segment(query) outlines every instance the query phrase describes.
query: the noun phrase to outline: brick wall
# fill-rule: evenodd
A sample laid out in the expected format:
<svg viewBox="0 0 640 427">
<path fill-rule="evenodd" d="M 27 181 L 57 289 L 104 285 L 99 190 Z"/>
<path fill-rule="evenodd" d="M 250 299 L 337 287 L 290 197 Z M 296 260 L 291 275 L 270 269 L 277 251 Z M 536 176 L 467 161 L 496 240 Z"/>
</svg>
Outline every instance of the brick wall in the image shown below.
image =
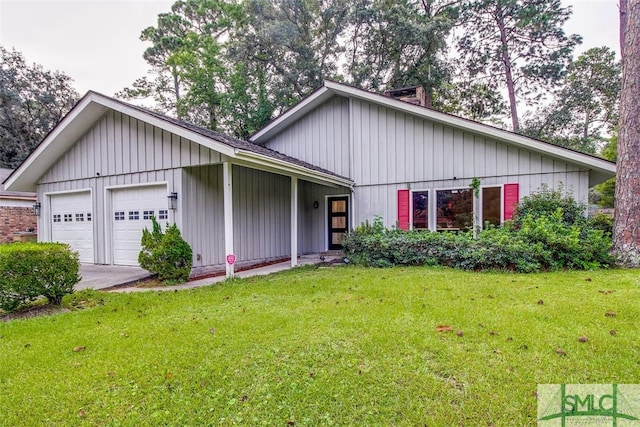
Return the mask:
<svg viewBox="0 0 640 427">
<path fill-rule="evenodd" d="M 33 213 L 33 208 L 29 207 L 0 207 L 0 242 L 2 243 L 13 242 L 13 233 L 18 232 L 25 232 L 30 229 L 37 230 L 37 218 Z"/>
</svg>

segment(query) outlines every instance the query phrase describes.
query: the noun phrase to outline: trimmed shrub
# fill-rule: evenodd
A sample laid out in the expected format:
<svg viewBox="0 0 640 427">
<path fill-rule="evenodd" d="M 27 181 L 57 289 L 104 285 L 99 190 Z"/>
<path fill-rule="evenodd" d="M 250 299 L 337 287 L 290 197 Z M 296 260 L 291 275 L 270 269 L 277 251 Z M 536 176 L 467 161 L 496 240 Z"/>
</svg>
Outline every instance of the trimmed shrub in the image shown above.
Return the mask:
<svg viewBox="0 0 640 427">
<path fill-rule="evenodd" d="M 0 246 L 0 308 L 6 311 L 12 311 L 42 296 L 46 297 L 50 303 L 60 304 L 64 295 L 72 293 L 74 286 L 81 278 L 78 273 L 79 267 L 78 252 L 73 252 L 68 245 L 56 243 L 14 243 Z"/>
<path fill-rule="evenodd" d="M 192 250 L 190 246 L 181 236 L 181 234 L 176 224 L 167 227 L 166 231 L 163 233 L 159 224 L 154 217 L 152 219 L 152 230 L 144 229 L 141 242 L 142 244 L 142 249 L 139 254 L 138 260 L 141 267 L 150 272 L 157 275 L 159 280 L 168 283 L 184 282 L 188 279 L 192 266 Z"/>
</svg>

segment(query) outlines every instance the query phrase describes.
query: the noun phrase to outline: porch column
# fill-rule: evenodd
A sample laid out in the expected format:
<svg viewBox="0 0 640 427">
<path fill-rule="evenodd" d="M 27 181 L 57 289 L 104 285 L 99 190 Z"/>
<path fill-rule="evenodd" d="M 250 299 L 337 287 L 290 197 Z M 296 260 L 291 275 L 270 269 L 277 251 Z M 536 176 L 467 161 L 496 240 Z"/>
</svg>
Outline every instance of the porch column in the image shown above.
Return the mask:
<svg viewBox="0 0 640 427">
<path fill-rule="evenodd" d="M 293 176 L 291 178 L 291 267 L 297 266 L 298 242 L 298 178 Z"/>
<path fill-rule="evenodd" d="M 235 262 L 234 245 L 233 222 L 233 196 L 232 173 L 232 164 L 226 160 L 223 164 L 223 189 L 224 211 L 224 225 L 225 231 L 224 235 L 225 243 L 225 254 L 226 276 L 229 278 L 234 276 L 234 268 Z"/>
</svg>

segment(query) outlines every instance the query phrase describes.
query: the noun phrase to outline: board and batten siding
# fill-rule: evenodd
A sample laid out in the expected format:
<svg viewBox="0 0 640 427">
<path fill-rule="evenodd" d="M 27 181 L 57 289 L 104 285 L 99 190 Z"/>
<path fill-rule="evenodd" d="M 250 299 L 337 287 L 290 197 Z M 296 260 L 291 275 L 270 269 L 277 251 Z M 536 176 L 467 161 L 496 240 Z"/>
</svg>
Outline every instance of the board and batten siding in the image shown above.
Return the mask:
<svg viewBox="0 0 640 427">
<path fill-rule="evenodd" d="M 349 99 L 339 96 L 335 96 L 300 119 L 267 142 L 265 146 L 271 149 L 288 155 L 333 172 L 341 176 L 350 176 L 349 133 Z"/>
<path fill-rule="evenodd" d="M 327 196 L 336 195 L 346 195 L 351 196 L 351 192 L 349 188 L 335 187 L 328 187 L 300 180 L 299 185 L 298 240 L 298 248 L 299 252 L 305 254 L 321 252 L 327 250 L 328 246 L 328 241 Z M 314 208 L 315 202 L 318 202 L 318 207 Z"/>
<path fill-rule="evenodd" d="M 187 204 L 180 193 L 183 177 L 182 168 L 197 165 L 221 163 L 222 158 L 221 154 L 181 137 L 118 112 L 110 110 L 87 132 L 56 162 L 45 172 L 38 182 L 37 191 L 39 200 L 45 200 L 45 193 L 73 191 L 91 189 L 92 195 L 94 257 L 96 263 L 102 264 L 110 262 L 110 256 L 107 252 L 111 217 L 110 213 L 105 214 L 108 201 L 107 192 L 109 187 L 161 183 L 168 183 L 168 192 L 175 191 L 179 192 L 179 209 L 172 213 L 170 219 L 182 228 L 184 224 L 183 213 L 188 212 Z M 46 233 L 49 224 L 43 224 L 44 221 L 51 221 L 49 207 L 45 205 L 40 220 L 40 229 L 45 231 L 44 239 L 50 238 Z"/>
<path fill-rule="evenodd" d="M 290 202 L 290 177 L 233 165 L 233 174 L 234 251 L 238 261 L 259 260 L 290 256 Z M 224 245 L 224 218 L 222 176 L 222 165 L 184 168 L 183 193 L 189 201 L 189 211 L 184 212 L 185 219 L 183 231 L 185 238 L 192 246 L 194 257 L 194 266 L 202 266 L 224 264 L 225 260 Z"/>
<path fill-rule="evenodd" d="M 100 176 L 124 175 L 135 173 L 164 170 L 189 166 L 221 163 L 221 154 L 164 130 L 115 111 L 110 110 L 61 157 L 40 179 L 39 184 L 90 178 Z"/>
<path fill-rule="evenodd" d="M 397 222 L 397 189 L 429 190 L 447 188 L 468 188 L 472 178 L 477 177 L 483 186 L 519 183 L 521 198 L 540 188 L 543 183 L 555 188 L 561 183 L 579 202 L 586 202 L 588 195 L 588 170 L 566 162 L 554 159 L 533 151 L 523 149 L 375 104 L 354 99 L 351 104 L 352 150 L 352 178 L 356 183 L 354 193 L 354 223 L 358 224 L 380 214 L 388 227 Z"/>
</svg>

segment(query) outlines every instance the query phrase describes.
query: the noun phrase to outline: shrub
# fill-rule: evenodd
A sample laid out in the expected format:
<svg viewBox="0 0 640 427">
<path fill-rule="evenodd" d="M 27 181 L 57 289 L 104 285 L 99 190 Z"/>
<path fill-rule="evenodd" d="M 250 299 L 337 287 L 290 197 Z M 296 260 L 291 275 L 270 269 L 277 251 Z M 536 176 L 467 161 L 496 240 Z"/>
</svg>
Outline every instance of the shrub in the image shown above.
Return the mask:
<svg viewBox="0 0 640 427">
<path fill-rule="evenodd" d="M 522 218 L 519 226 L 510 222 L 501 227 L 482 231 L 476 240 L 471 232 L 459 233 L 443 233 L 423 231 L 405 231 L 397 229 L 386 229 L 378 219 L 373 225 L 365 224 L 348 233 L 343 243 L 345 254 L 357 264 L 379 267 L 398 265 L 440 265 L 467 270 L 506 270 L 520 272 L 531 272 L 564 268 L 579 269 L 591 269 L 611 266 L 614 260 L 610 254 L 611 240 L 604 232 L 586 226 L 584 221 L 571 225 L 565 223 L 562 209 L 558 209 L 550 216 L 540 216 L 536 218 L 531 214 Z"/>
<path fill-rule="evenodd" d="M 541 217 L 548 217 L 552 215 L 560 209 L 562 210 L 562 221 L 568 225 L 572 225 L 584 219 L 586 211 L 586 206 L 576 201 L 570 192 L 566 193 L 562 185 L 557 189 L 550 188 L 544 183 L 538 191 L 524 197 L 518 204 L 515 210 L 513 220 L 519 226 L 525 217 L 530 216 L 535 220 Z"/>
<path fill-rule="evenodd" d="M 68 245 L 56 243 L 14 243 L 0 246 L 0 308 L 6 311 L 13 311 L 21 306 L 42 296 L 46 297 L 50 303 L 60 304 L 64 295 L 72 293 L 75 284 L 80 280 L 78 254 L 72 251 Z"/>
<path fill-rule="evenodd" d="M 141 242 L 142 246 L 138 259 L 140 266 L 150 272 L 158 275 L 158 279 L 166 283 L 183 282 L 188 279 L 192 266 L 192 251 L 190 246 L 181 236 L 181 234 L 176 224 L 167 227 L 166 231 L 163 233 L 159 224 L 154 217 L 152 219 L 152 230 L 144 229 Z"/>
</svg>

